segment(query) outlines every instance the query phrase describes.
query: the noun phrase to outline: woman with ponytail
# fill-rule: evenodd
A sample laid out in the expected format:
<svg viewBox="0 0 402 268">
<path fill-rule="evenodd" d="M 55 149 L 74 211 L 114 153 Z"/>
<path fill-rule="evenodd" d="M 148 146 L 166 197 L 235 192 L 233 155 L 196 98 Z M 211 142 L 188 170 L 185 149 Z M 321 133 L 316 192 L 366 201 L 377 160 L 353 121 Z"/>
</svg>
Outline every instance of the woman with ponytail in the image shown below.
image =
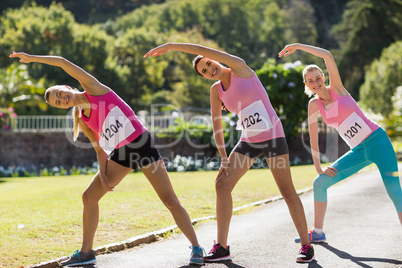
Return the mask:
<svg viewBox="0 0 402 268">
<path fill-rule="evenodd" d="M 83 240 L 81 250 L 77 250 L 69 259 L 61 263 L 62 266 L 80 266 L 96 262 L 95 253 L 92 249 L 93 242 L 99 219 L 99 209 L 98 202 L 108 191 L 112 191 L 122 180 L 125 176 L 135 169 L 140 168 L 149 181 L 164 204 L 170 211 L 177 225 L 192 244 L 192 250 L 190 264 L 200 265 L 204 264 L 203 255 L 203 249 L 199 246 L 197 238 L 189 216 L 186 211 L 181 205 L 173 189 L 162 159 L 149 132 L 138 119 L 133 111 L 115 92 L 78 66 L 61 57 L 55 56 L 39 56 L 13 52 L 9 57 L 14 58 L 20 58 L 20 62 L 27 63 L 36 62 L 59 67 L 79 82 L 85 91 L 83 93 L 68 86 L 54 86 L 47 89 L 45 93 L 45 98 L 48 104 L 54 107 L 67 109 L 73 107 L 74 121 L 74 140 L 78 135 L 78 125 L 90 141 L 96 152 L 99 165 L 99 170 L 82 196 L 84 208 L 83 215 Z"/>
</svg>

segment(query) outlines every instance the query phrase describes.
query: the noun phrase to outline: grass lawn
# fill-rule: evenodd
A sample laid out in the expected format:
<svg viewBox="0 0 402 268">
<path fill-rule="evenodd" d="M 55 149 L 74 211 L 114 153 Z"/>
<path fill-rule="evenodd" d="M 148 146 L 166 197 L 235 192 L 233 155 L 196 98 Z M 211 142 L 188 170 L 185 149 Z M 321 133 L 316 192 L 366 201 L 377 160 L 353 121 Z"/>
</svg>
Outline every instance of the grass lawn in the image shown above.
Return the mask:
<svg viewBox="0 0 402 268">
<path fill-rule="evenodd" d="M 0 267 L 17 267 L 24 266 L 54 259 L 71 254 L 75 249 L 80 249 L 82 238 L 82 211 L 81 194 L 90 182 L 93 176 L 65 176 L 61 177 L 12 178 L 0 178 Z M 122 241 L 132 237 L 161 229 L 175 224 L 171 215 L 160 201 L 153 189 L 142 173 L 134 173 L 127 176 L 115 190 L 107 194 L 100 202 L 100 223 L 95 237 L 94 248 L 110 243 Z M 217 171 L 201 172 L 170 173 L 170 177 L 175 190 L 181 202 L 193 219 L 211 215 L 215 215 L 215 197 L 214 182 Z M 240 181 L 233 192 L 234 208 L 256 201 L 280 195 L 270 171 L 266 169 L 250 170 Z M 296 189 L 303 189 L 311 186 L 316 175 L 314 167 L 310 165 L 292 167 L 293 178 Z"/>
</svg>

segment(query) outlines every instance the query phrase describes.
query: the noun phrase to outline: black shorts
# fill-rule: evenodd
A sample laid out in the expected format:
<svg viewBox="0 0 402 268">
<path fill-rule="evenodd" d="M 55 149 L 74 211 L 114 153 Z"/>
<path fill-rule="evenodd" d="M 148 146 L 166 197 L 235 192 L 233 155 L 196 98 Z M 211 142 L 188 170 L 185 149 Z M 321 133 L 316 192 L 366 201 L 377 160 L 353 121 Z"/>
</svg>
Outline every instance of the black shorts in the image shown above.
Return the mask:
<svg viewBox="0 0 402 268">
<path fill-rule="evenodd" d="M 233 152 L 237 152 L 247 156 L 251 158 L 255 159 L 262 155 L 266 158 L 269 158 L 289 153 L 288 146 L 285 137 L 277 138 L 258 143 L 251 143 L 239 141 L 233 150 Z"/>
<path fill-rule="evenodd" d="M 162 158 L 160 154 L 156 148 L 154 140 L 149 132 L 147 130 L 130 143 L 126 145 L 119 148 L 113 150 L 110 155 L 110 159 L 121 165 L 135 170 L 140 167 L 140 168 L 147 165 L 157 161 Z"/>
</svg>

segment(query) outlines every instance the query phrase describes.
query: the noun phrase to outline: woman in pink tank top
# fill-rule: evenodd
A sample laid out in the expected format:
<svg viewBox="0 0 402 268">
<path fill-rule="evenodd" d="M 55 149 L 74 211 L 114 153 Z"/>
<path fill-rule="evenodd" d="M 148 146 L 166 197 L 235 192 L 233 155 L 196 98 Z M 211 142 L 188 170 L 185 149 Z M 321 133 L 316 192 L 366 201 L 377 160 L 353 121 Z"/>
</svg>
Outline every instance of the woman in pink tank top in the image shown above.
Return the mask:
<svg viewBox="0 0 402 268">
<path fill-rule="evenodd" d="M 228 235 L 233 206 L 231 193 L 237 183 L 260 155 L 264 155 L 279 189 L 287 204 L 297 230 L 302 239 L 302 246 L 296 259 L 297 262 L 311 262 L 314 258 L 314 251 L 308 238 L 307 225 L 303 206 L 293 184 L 290 170 L 288 150 L 281 123 L 270 102 L 265 89 L 252 69 L 239 57 L 217 50 L 195 44 L 167 43 L 149 51 L 144 57 L 161 55 L 170 50 L 175 50 L 197 55 L 193 63 L 198 74 L 205 78 L 218 81 L 211 87 L 210 100 L 215 142 L 221 158 L 221 165 L 216 180 L 217 203 L 216 208 L 218 232 L 217 241 L 205 259 L 206 263 L 232 259 L 227 244 Z M 228 157 L 226 152 L 222 126 L 222 103 L 230 111 L 235 113 L 239 116 L 238 127 L 243 131 L 240 140 Z M 222 66 L 219 62 L 223 63 L 229 67 Z"/>
<path fill-rule="evenodd" d="M 180 203 L 173 189 L 163 161 L 149 133 L 135 115 L 134 111 L 115 93 L 108 87 L 104 85 L 91 75 L 76 65 L 61 57 L 53 56 L 39 56 L 13 52 L 10 57 L 20 57 L 20 62 L 27 63 L 34 62 L 47 64 L 61 68 L 80 83 L 85 92 L 74 90 L 67 86 L 54 86 L 46 90 L 45 99 L 51 106 L 65 109 L 74 107 L 75 126 L 74 135 L 76 140 L 79 125 L 92 144 L 96 152 L 99 165 L 99 170 L 82 196 L 84 208 L 83 217 L 83 240 L 81 250 L 77 250 L 68 260 L 62 262 L 61 266 L 78 266 L 90 264 L 96 262 L 95 252 L 92 250 L 94 237 L 99 219 L 99 209 L 98 202 L 108 191 L 112 191 L 123 179 L 126 175 L 139 167 L 150 182 L 161 200 L 170 211 L 178 226 L 192 244 L 192 250 L 189 264 L 201 265 L 204 263 L 203 249 L 199 246 L 197 238 L 189 216 Z"/>
<path fill-rule="evenodd" d="M 388 194 L 395 206 L 399 220 L 402 225 L 402 192 L 399 180 L 397 160 L 393 147 L 386 133 L 379 125 L 367 118 L 349 93 L 344 87 L 336 64 L 332 55 L 328 50 L 303 44 L 292 44 L 287 46 L 279 53 L 280 57 L 287 56 L 299 49 L 324 59 L 330 80 L 329 86 L 324 85 L 325 77 L 320 68 L 315 65 L 307 65 L 303 72 L 303 77 L 305 85 L 305 91 L 309 96 L 316 95 L 309 101 L 308 116 L 311 151 L 315 168 L 319 175 L 315 180 L 313 185 L 314 191 L 314 206 L 315 210 L 314 229 L 310 230 L 310 241 L 315 242 L 322 242 L 326 240 L 323 230 L 324 219 L 327 206 L 327 189 L 336 183 L 354 174 L 366 166 L 375 163 L 379 170 Z M 337 160 L 330 167 L 322 168 L 320 161 L 320 153 L 318 143 L 318 117 L 319 113 L 327 125 L 335 128 L 346 143 L 350 146 L 351 150 Z M 297 237 L 296 242 L 301 241 Z"/>
</svg>

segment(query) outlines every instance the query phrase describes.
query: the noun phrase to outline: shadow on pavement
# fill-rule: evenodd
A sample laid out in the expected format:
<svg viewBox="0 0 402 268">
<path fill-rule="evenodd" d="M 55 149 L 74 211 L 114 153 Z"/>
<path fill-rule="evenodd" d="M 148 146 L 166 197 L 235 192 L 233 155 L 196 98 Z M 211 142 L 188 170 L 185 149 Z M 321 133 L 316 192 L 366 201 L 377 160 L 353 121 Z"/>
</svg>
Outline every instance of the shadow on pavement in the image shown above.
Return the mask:
<svg viewBox="0 0 402 268">
<path fill-rule="evenodd" d="M 244 266 L 238 265 L 229 260 L 230 261 L 223 261 L 219 262 L 220 267 L 221 266 L 225 266 L 229 268 L 247 268 Z M 189 266 L 182 266 L 178 268 L 193 268 L 196 266 L 192 266 L 188 265 Z M 204 263 L 207 264 L 209 263 Z"/>
<path fill-rule="evenodd" d="M 320 265 L 317 261 L 318 260 L 314 260 L 309 263 L 308 264 L 308 268 L 322 268 L 324 267 Z"/>
<path fill-rule="evenodd" d="M 402 261 L 397 260 L 393 259 L 380 258 L 368 257 L 356 257 L 344 251 L 342 251 L 329 245 L 328 243 L 318 243 L 320 244 L 315 244 L 321 246 L 334 253 L 339 257 L 343 259 L 348 259 L 355 263 L 356 264 L 362 267 L 367 267 L 367 268 L 372 267 L 372 266 L 362 263 L 365 262 L 376 262 L 381 263 L 398 264 L 402 264 Z"/>
</svg>

